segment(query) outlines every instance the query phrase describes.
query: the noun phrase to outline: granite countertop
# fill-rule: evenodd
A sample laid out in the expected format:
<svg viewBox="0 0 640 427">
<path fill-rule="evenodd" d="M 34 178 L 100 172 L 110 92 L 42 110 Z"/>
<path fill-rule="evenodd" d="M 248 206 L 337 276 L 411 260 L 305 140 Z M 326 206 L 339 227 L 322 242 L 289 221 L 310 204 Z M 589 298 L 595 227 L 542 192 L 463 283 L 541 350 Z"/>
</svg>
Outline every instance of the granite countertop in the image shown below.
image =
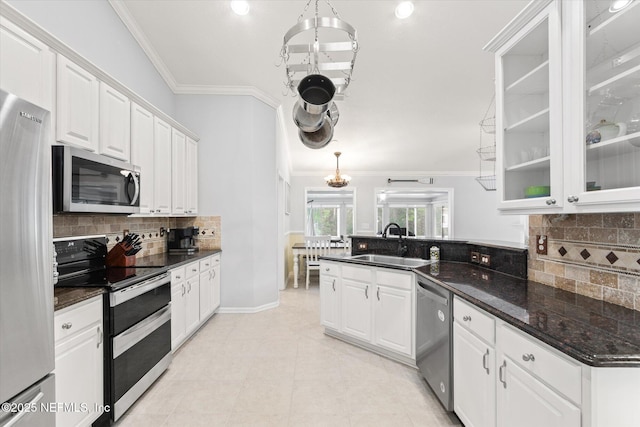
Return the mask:
<svg viewBox="0 0 640 427">
<path fill-rule="evenodd" d="M 640 367 L 640 312 L 531 281 L 514 277 L 467 263 L 441 261 L 436 269 L 428 265 L 412 270 L 419 275 L 435 281 L 456 295 L 587 365 L 599 367 Z"/>
<path fill-rule="evenodd" d="M 75 288 L 54 288 L 54 312 L 72 305 L 105 293 L 106 289 L 102 287 L 79 287 Z"/>
<path fill-rule="evenodd" d="M 137 258 L 135 267 L 161 267 L 152 273 L 157 274 L 180 266 L 222 252 L 219 248 L 212 250 L 201 250 L 191 255 L 181 254 L 171 254 L 167 253 Z M 102 294 L 108 292 L 108 289 L 103 287 L 56 287 L 54 290 L 54 311 L 64 308 Z M 141 275 L 137 278 L 141 280 L 144 276 Z"/>
</svg>

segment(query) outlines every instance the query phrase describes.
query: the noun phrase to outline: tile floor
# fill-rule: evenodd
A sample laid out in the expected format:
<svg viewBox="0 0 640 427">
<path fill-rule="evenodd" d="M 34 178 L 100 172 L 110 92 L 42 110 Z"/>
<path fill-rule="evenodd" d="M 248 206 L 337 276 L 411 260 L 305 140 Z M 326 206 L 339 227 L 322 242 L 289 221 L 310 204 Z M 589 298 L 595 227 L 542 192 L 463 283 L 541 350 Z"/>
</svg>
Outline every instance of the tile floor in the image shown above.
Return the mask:
<svg viewBox="0 0 640 427">
<path fill-rule="evenodd" d="M 316 279 L 309 290 L 288 288 L 280 293 L 280 305 L 275 309 L 254 314 L 216 314 L 176 353 L 169 369 L 141 398 L 118 423 L 117 427 L 172 426 L 332 426 L 460 426 L 460 420 L 444 411 L 416 370 L 324 335 L 323 328 L 319 323 L 319 293 Z"/>
</svg>

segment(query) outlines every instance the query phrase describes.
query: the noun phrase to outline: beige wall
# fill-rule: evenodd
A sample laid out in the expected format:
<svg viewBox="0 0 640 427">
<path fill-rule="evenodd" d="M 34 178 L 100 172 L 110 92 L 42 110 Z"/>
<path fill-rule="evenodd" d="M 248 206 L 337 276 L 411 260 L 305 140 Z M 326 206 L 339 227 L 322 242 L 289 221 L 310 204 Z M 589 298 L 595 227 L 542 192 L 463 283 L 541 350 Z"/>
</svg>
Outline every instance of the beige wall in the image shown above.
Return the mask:
<svg viewBox="0 0 640 427">
<path fill-rule="evenodd" d="M 203 249 L 221 249 L 221 220 L 219 216 L 211 216 L 176 218 L 162 217 L 132 217 L 113 215 L 82 215 L 67 214 L 53 216 L 53 229 L 54 237 L 64 237 L 88 235 L 106 235 L 109 240 L 107 248 L 111 249 L 118 239 L 122 239 L 124 230 L 129 230 L 129 232 L 139 234 L 143 243 L 143 249 L 137 256 L 139 257 L 161 253 L 166 251 L 166 235 L 161 236 L 160 228 L 166 229 L 178 227 L 200 226 L 200 234 L 197 239 L 197 245 Z"/>
<path fill-rule="evenodd" d="M 551 286 L 563 289 L 640 311 L 640 213 L 617 213 L 613 214 L 545 215 L 529 215 L 529 234 L 530 238 L 528 271 L 529 279 Z M 548 235 L 548 255 L 537 255 L 536 250 L 536 235 Z"/>
</svg>

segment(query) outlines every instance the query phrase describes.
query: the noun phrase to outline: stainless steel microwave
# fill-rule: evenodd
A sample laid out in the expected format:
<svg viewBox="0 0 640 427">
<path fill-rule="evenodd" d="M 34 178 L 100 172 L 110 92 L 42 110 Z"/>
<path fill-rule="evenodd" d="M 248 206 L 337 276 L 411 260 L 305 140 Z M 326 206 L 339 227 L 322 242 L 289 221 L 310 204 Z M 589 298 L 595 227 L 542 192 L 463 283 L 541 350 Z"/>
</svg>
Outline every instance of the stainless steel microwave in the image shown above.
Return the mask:
<svg viewBox="0 0 640 427">
<path fill-rule="evenodd" d="M 127 214 L 140 213 L 140 168 L 122 161 L 69 146 L 52 146 L 53 204 L 54 213 L 70 212 L 85 213 L 116 213 Z"/>
</svg>

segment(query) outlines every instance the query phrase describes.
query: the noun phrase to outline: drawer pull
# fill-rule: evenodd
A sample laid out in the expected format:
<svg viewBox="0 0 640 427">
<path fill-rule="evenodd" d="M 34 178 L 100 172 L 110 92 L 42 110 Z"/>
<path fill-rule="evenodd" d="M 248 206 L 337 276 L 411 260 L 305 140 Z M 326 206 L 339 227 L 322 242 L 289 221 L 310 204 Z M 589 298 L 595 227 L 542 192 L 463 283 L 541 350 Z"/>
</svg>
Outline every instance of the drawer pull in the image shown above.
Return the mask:
<svg viewBox="0 0 640 427">
<path fill-rule="evenodd" d="M 505 359 L 499 369 L 499 380 L 503 385 L 503 386 L 506 390 L 507 386 L 506 379 L 504 376 L 504 372 L 506 371 L 506 361 Z"/>
<path fill-rule="evenodd" d="M 192 268 L 192 272 L 197 272 L 197 269 L 196 268 Z"/>
<path fill-rule="evenodd" d="M 177 275 L 176 274 L 176 279 L 179 280 L 181 279 L 181 276 Z"/>
<path fill-rule="evenodd" d="M 67 330 L 72 328 L 72 324 L 71 322 L 67 322 L 67 323 L 62 324 L 62 329 L 63 329 Z"/>
<path fill-rule="evenodd" d="M 485 354 L 483 356 L 483 367 L 488 375 L 490 374 L 489 368 L 487 363 L 489 354 L 489 349 L 487 349 Z"/>
<path fill-rule="evenodd" d="M 324 271 L 329 272 L 330 270 L 330 268 L 328 267 L 324 269 L 326 270 Z"/>
<path fill-rule="evenodd" d="M 531 362 L 535 361 L 535 359 L 534 355 L 530 353 L 531 354 L 523 354 L 522 358 L 524 362 L 533 361 Z"/>
<path fill-rule="evenodd" d="M 463 316 L 463 321 L 471 321 L 471 316 L 467 315 Z"/>
</svg>

